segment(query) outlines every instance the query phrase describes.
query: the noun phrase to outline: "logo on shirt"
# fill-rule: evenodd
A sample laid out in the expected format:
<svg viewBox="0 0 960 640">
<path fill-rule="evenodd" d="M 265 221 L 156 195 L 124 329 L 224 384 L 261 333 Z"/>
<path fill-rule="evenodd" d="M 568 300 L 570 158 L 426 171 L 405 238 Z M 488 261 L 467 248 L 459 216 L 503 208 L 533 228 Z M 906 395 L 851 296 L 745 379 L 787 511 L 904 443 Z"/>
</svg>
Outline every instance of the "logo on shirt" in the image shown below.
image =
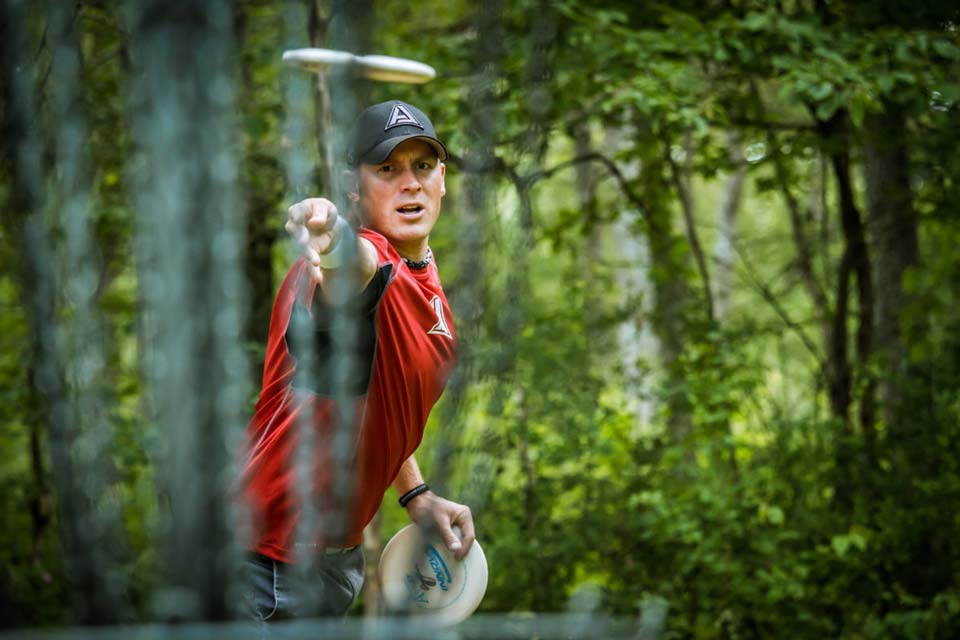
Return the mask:
<svg viewBox="0 0 960 640">
<path fill-rule="evenodd" d="M 437 323 L 426 333 L 442 335 L 452 339 L 452 335 L 449 329 L 449 326 L 445 318 L 442 301 L 438 295 L 436 295 L 429 301 L 437 316 Z"/>
</svg>

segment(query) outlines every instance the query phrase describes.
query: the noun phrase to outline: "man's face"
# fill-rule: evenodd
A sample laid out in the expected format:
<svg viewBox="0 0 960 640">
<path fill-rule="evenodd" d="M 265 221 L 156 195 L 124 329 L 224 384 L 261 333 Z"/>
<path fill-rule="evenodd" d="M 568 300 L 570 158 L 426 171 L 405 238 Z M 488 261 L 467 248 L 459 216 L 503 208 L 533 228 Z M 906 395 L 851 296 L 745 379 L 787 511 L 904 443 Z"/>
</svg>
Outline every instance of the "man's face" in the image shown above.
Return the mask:
<svg viewBox="0 0 960 640">
<path fill-rule="evenodd" d="M 434 148 L 422 140 L 412 139 L 400 143 L 383 164 L 361 164 L 357 170 L 357 192 L 353 194 L 362 223 L 367 227 L 385 236 L 402 256 L 413 259 L 423 259 L 426 250 L 428 237 L 439 216 L 442 198 L 445 193 L 445 165 L 440 161 Z"/>
</svg>

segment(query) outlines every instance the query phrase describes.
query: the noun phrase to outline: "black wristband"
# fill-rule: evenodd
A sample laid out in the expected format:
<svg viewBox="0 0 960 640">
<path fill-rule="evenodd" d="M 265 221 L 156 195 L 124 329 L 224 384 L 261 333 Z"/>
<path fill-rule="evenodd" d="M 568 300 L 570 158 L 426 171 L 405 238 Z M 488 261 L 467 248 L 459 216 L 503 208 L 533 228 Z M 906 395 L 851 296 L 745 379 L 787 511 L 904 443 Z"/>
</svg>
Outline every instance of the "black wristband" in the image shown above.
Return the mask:
<svg viewBox="0 0 960 640">
<path fill-rule="evenodd" d="M 428 491 L 429 491 L 429 486 L 425 483 L 417 486 L 402 495 L 399 499 L 400 506 L 405 508 L 410 501 L 416 497 Z"/>
</svg>

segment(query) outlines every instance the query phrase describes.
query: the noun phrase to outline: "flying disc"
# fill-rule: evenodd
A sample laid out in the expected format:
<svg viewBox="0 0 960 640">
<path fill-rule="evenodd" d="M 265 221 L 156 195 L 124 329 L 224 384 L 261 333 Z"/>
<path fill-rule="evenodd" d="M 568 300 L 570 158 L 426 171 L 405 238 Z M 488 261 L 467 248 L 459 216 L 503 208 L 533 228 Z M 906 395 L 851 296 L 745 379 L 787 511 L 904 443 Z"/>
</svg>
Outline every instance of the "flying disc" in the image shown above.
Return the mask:
<svg viewBox="0 0 960 640">
<path fill-rule="evenodd" d="M 358 56 L 348 52 L 319 48 L 302 48 L 284 51 L 282 58 L 285 62 L 313 72 L 322 72 L 331 67 L 343 67 L 359 77 L 381 82 L 424 83 L 434 78 L 437 72 L 431 67 L 421 62 L 384 55 L 368 55 Z"/>
<path fill-rule="evenodd" d="M 373 80 L 382 82 L 423 83 L 433 79 L 436 75 L 435 70 L 428 65 L 416 61 L 381 55 L 367 55 L 355 57 L 353 64 L 358 75 Z"/>
<path fill-rule="evenodd" d="M 482 600 L 488 583 L 488 569 L 484 553 L 479 543 L 475 540 L 463 561 L 457 560 L 439 536 L 426 534 L 416 525 L 412 524 L 405 527 L 392 537 L 382 552 L 379 567 L 383 598 L 390 613 L 408 613 L 442 625 L 455 624 L 471 616 Z"/>
</svg>

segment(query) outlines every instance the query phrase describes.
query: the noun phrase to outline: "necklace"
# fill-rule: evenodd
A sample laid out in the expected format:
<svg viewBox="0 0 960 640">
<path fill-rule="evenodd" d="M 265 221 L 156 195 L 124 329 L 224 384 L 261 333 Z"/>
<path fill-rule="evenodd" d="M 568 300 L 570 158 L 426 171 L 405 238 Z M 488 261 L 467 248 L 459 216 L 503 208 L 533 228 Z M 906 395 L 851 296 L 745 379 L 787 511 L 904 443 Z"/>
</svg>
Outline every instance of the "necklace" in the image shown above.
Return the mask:
<svg viewBox="0 0 960 640">
<path fill-rule="evenodd" d="M 412 260 L 405 258 L 402 259 L 411 270 L 423 270 L 432 262 L 432 251 L 428 248 L 425 258 L 422 260 Z"/>
</svg>

